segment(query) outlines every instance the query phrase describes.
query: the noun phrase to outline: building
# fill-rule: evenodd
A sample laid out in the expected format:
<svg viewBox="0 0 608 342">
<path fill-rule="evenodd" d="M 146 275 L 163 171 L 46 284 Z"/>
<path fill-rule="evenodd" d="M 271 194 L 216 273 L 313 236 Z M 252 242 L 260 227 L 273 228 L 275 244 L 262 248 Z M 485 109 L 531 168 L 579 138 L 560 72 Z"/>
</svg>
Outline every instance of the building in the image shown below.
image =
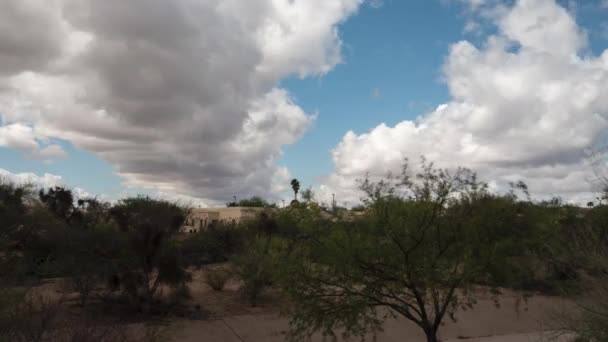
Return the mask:
<svg viewBox="0 0 608 342">
<path fill-rule="evenodd" d="M 236 224 L 248 219 L 254 219 L 265 210 L 265 208 L 257 207 L 225 207 L 221 208 L 197 208 L 192 210 L 180 231 L 190 233 L 197 232 L 208 228 L 219 222 Z"/>
</svg>

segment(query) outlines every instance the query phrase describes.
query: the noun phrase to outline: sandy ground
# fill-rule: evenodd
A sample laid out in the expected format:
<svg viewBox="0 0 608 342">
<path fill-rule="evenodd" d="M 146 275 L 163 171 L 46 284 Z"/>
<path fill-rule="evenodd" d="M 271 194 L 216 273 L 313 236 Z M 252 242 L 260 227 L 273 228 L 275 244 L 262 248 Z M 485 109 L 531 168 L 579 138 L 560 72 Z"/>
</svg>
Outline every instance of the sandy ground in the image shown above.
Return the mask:
<svg viewBox="0 0 608 342">
<path fill-rule="evenodd" d="M 239 283 L 235 281 L 229 282 L 224 291 L 218 292 L 211 289 L 204 283 L 202 271 L 193 273 L 194 279 L 189 285 L 191 291 L 192 299 L 188 306 L 200 308 L 199 314 L 189 318 L 176 318 L 172 320 L 165 335 L 173 342 L 275 342 L 284 341 L 283 333 L 288 327 L 287 320 L 278 313 L 278 297 L 271 292 L 264 294 L 257 307 L 251 307 L 239 292 Z M 498 308 L 490 298 L 483 299 L 471 310 L 459 312 L 457 316 L 458 322 L 453 322 L 448 319 L 440 329 L 439 336 L 443 342 L 569 342 L 570 338 L 563 336 L 557 339 L 551 331 L 550 317 L 552 313 L 572 309 L 572 304 L 565 300 L 555 297 L 535 296 L 522 303 L 521 297 L 512 294 L 505 294 L 500 297 Z M 412 323 L 404 319 L 398 318 L 385 321 L 384 330 L 377 335 L 377 342 L 395 342 L 399 341 L 424 342 L 425 338 L 420 329 Z M 314 336 L 310 341 L 322 341 L 322 336 Z M 372 341 L 371 335 L 366 341 Z"/>
<path fill-rule="evenodd" d="M 277 342 L 284 340 L 282 333 L 287 327 L 287 320 L 277 314 L 276 299 L 272 294 L 266 296 L 257 308 L 252 308 L 238 295 L 238 283 L 231 283 L 223 292 L 216 292 L 209 289 L 201 279 L 202 275 L 198 274 L 191 285 L 193 299 L 206 313 L 207 320 L 182 320 L 174 322 L 170 328 L 171 341 L 248 342 L 258 341 Z M 491 299 L 483 299 L 471 310 L 460 312 L 457 316 L 458 322 L 447 321 L 440 329 L 440 340 L 447 342 L 512 342 L 555 341 L 564 342 L 570 340 L 565 336 L 557 338 L 550 332 L 552 328 L 548 318 L 552 312 L 567 310 L 570 305 L 567 301 L 554 297 L 534 296 L 523 303 L 517 296 L 507 294 L 500 297 L 498 309 Z M 385 323 L 384 330 L 377 335 L 377 342 L 426 341 L 418 326 L 404 319 L 391 319 Z M 311 341 L 322 341 L 321 336 L 315 336 Z"/>
</svg>

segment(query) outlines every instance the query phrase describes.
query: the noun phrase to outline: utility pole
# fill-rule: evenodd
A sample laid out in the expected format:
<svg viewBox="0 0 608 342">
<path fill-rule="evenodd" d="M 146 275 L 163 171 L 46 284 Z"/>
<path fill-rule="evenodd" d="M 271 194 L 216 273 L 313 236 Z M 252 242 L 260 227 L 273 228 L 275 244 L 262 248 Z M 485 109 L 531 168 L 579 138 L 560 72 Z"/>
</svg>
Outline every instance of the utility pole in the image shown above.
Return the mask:
<svg viewBox="0 0 608 342">
<path fill-rule="evenodd" d="M 332 193 L 332 206 L 335 210 L 336 204 L 335 199 L 335 195 L 336 194 Z"/>
<path fill-rule="evenodd" d="M 284 209 L 285 205 L 285 201 L 286 200 L 282 199 L 283 207 Z"/>
<path fill-rule="evenodd" d="M 234 201 L 234 205 L 237 206 L 237 203 L 236 196 L 233 196 Z"/>
</svg>

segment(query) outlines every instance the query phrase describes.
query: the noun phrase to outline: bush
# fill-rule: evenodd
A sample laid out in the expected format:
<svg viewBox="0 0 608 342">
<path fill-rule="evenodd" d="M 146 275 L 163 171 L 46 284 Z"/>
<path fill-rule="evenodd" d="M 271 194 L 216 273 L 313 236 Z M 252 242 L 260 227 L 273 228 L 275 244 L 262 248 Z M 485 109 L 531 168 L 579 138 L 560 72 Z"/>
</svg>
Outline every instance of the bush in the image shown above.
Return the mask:
<svg viewBox="0 0 608 342">
<path fill-rule="evenodd" d="M 231 277 L 231 272 L 227 269 L 223 267 L 215 267 L 211 268 L 208 268 L 205 273 L 205 283 L 210 286 L 213 290 L 218 291 L 222 291 L 224 287 L 227 282 Z"/>
<path fill-rule="evenodd" d="M 78 301 L 79 306 L 84 307 L 86 304 L 91 294 L 99 284 L 99 280 L 97 276 L 85 274 L 81 276 L 77 276 L 69 278 L 63 280 L 63 287 L 66 291 L 71 292 L 75 292 L 79 294 Z"/>
<path fill-rule="evenodd" d="M 186 270 L 175 235 L 183 224 L 188 214 L 188 209 L 167 201 L 156 200 L 146 197 L 124 199 L 110 209 L 110 215 L 119 227 L 128 237 L 128 247 L 129 255 L 118 263 L 118 276 L 119 284 L 134 304 L 139 305 L 143 300 L 144 309 L 155 303 L 159 296 L 159 290 L 164 286 L 176 288 L 191 280 L 190 275 Z"/>
<path fill-rule="evenodd" d="M 252 307 L 256 306 L 259 297 L 268 286 L 272 285 L 273 269 L 273 264 L 270 252 L 271 239 L 261 238 L 254 238 L 251 242 L 245 253 L 233 259 L 236 268 L 236 272 L 243 282 L 242 291 L 249 301 Z"/>
<path fill-rule="evenodd" d="M 239 253 L 243 248 L 244 243 L 246 240 L 246 231 L 240 226 L 228 226 L 220 224 L 208 230 L 189 235 L 188 238 L 181 243 L 181 250 L 185 260 L 189 265 L 193 265 L 199 267 L 202 265 L 227 261 L 235 254 Z"/>
<path fill-rule="evenodd" d="M 2 297 L 8 296 L 12 297 L 10 301 L 3 300 L 4 305 L 2 305 L 0 315 L 0 341 L 21 341 L 25 342 L 34 341 L 42 341 L 49 337 L 52 333 L 60 306 L 61 300 L 54 301 L 37 293 L 29 292 L 7 291 L 2 294 Z"/>
</svg>

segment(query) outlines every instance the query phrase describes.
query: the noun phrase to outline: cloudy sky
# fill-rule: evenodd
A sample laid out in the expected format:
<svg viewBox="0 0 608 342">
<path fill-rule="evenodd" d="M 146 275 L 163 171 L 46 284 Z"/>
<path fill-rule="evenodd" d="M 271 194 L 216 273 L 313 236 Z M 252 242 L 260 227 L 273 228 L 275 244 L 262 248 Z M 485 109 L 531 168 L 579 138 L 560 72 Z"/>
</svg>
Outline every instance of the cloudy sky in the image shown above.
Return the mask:
<svg viewBox="0 0 608 342">
<path fill-rule="evenodd" d="M 18 182 L 32 182 L 47 186 L 60 184 L 109 199 L 141 193 L 210 205 L 257 194 L 275 201 L 288 197 L 289 180 L 296 176 L 305 187 L 313 186 L 320 200 L 328 200 L 334 192 L 340 204 L 356 202 L 359 196 L 354 181 L 368 173 L 378 177 L 399 169 L 405 157 L 415 161 L 421 154 L 443 167 L 468 166 L 500 192 L 511 181 L 525 180 L 536 197 L 558 196 L 580 202 L 593 198 L 592 172 L 586 157 L 588 149 L 605 144 L 608 115 L 608 1 L 504 0 L 170 0 L 0 0 L 0 177 Z"/>
</svg>

